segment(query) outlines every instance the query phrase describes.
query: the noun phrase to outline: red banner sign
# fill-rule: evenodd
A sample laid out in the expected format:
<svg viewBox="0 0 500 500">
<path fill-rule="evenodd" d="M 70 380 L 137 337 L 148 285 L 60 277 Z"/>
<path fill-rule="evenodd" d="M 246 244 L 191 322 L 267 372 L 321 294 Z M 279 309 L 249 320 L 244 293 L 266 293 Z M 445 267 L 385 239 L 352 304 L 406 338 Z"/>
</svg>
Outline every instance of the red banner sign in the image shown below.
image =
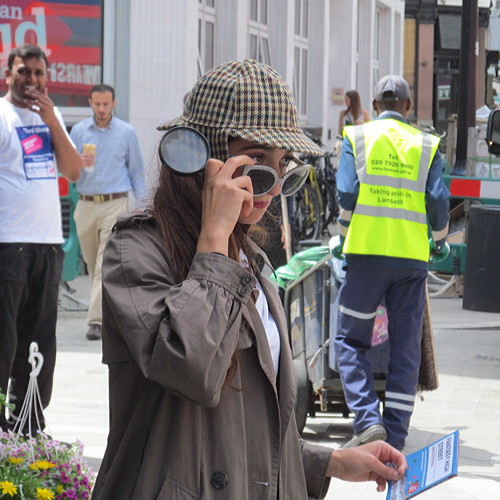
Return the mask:
<svg viewBox="0 0 500 500">
<path fill-rule="evenodd" d="M 63 2 L 54 1 L 8 0 L 0 0 L 0 92 L 6 91 L 5 74 L 8 55 L 13 48 L 24 43 L 38 44 L 45 52 L 49 61 L 47 85 L 51 96 L 57 95 L 55 101 L 60 105 L 86 105 L 86 99 L 92 86 L 101 82 L 102 64 L 102 0 L 70 0 Z"/>
</svg>

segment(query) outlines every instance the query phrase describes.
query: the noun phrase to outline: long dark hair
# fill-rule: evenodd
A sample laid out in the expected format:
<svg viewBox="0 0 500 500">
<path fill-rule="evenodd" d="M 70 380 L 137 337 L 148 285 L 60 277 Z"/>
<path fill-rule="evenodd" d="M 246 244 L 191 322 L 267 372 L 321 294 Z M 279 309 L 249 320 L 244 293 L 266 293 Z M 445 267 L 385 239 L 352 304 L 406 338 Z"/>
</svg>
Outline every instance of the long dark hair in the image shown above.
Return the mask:
<svg viewBox="0 0 500 500">
<path fill-rule="evenodd" d="M 156 225 L 161 236 L 169 259 L 169 266 L 173 274 L 174 279 L 178 284 L 187 277 L 195 253 L 201 227 L 202 203 L 202 192 L 204 180 L 203 174 L 185 177 L 176 175 L 165 167 L 160 167 L 158 184 L 153 199 L 151 209 Z M 262 244 L 265 240 L 267 232 L 260 226 L 256 225 L 251 227 L 237 223 L 229 241 L 229 258 L 239 262 L 240 251 L 243 251 L 248 259 L 250 267 L 254 274 L 258 273 L 260 265 L 259 258 L 250 249 L 248 238 Z M 230 384 L 238 367 L 239 353 L 235 352 L 232 357 L 230 366 L 226 376 L 225 387 L 236 388 Z"/>
<path fill-rule="evenodd" d="M 346 96 L 350 98 L 350 104 L 346 111 L 350 112 L 354 120 L 358 119 L 362 113 L 362 108 L 361 101 L 359 93 L 355 90 L 350 90 L 346 92 Z"/>
</svg>

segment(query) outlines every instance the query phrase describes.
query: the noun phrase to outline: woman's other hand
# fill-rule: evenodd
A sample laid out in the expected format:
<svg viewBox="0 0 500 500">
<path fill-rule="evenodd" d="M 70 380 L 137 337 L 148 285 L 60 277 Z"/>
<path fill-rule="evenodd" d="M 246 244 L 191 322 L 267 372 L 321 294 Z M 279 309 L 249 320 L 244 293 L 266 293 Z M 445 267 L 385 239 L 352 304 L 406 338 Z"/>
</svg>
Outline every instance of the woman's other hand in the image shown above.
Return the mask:
<svg viewBox="0 0 500 500">
<path fill-rule="evenodd" d="M 401 479 L 408 467 L 405 456 L 400 452 L 388 444 L 382 441 L 377 441 L 353 448 L 335 450 L 332 455 L 327 472 L 327 476 L 334 477 L 344 480 L 354 482 L 375 481 L 377 484 L 377 491 L 381 492 L 385 490 L 387 481 L 393 481 Z M 390 462 L 394 467 L 385 465 Z"/>
</svg>

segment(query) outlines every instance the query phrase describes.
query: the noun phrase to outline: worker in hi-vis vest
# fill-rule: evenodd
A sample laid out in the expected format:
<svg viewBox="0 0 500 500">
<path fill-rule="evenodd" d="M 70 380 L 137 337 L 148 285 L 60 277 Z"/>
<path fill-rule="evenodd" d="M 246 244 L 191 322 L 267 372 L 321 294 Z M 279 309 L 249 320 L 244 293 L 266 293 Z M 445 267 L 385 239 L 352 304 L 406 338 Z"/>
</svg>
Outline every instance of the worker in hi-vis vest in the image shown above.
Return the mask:
<svg viewBox="0 0 500 500">
<path fill-rule="evenodd" d="M 442 164 L 438 149 L 439 138 L 410 126 L 406 119 L 411 103 L 408 83 L 398 75 L 387 75 L 378 82 L 374 91 L 373 107 L 379 118 L 365 124 L 345 127 L 341 156 L 337 176 L 337 184 L 340 212 L 338 223 L 345 259 L 345 279 L 340 290 L 337 334 L 335 341 L 335 354 L 347 404 L 354 417 L 354 437 L 343 447 L 352 447 L 379 439 L 385 440 L 399 450 L 403 450 L 416 397 L 421 353 L 422 326 L 426 293 L 426 279 L 430 252 L 439 253 L 446 243 L 449 217 L 449 192 L 442 179 Z M 370 347 L 377 308 L 384 300 L 387 311 L 390 352 L 383 415 L 379 411 L 380 403 L 374 388 L 374 377 L 365 353 Z M 429 225 L 432 232 L 431 245 L 429 238 Z"/>
</svg>

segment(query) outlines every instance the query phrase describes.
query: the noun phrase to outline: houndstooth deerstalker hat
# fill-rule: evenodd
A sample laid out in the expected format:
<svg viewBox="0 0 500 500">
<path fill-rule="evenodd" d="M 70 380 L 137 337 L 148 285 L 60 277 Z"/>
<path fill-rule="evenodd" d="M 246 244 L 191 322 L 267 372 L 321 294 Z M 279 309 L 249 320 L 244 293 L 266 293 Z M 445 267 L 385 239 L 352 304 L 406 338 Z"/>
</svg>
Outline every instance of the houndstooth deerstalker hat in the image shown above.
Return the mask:
<svg viewBox="0 0 500 500">
<path fill-rule="evenodd" d="M 211 156 L 224 161 L 229 157 L 228 144 L 228 137 L 236 137 L 270 147 L 320 156 L 324 152 L 305 135 L 299 126 L 295 103 L 285 80 L 270 66 L 251 60 L 245 60 L 241 62 L 234 61 L 223 64 L 209 71 L 197 81 L 186 101 L 183 114 L 178 118 L 160 125 L 157 130 L 167 130 L 176 126 L 190 126 L 201 132 L 208 140 L 211 150 Z"/>
</svg>

